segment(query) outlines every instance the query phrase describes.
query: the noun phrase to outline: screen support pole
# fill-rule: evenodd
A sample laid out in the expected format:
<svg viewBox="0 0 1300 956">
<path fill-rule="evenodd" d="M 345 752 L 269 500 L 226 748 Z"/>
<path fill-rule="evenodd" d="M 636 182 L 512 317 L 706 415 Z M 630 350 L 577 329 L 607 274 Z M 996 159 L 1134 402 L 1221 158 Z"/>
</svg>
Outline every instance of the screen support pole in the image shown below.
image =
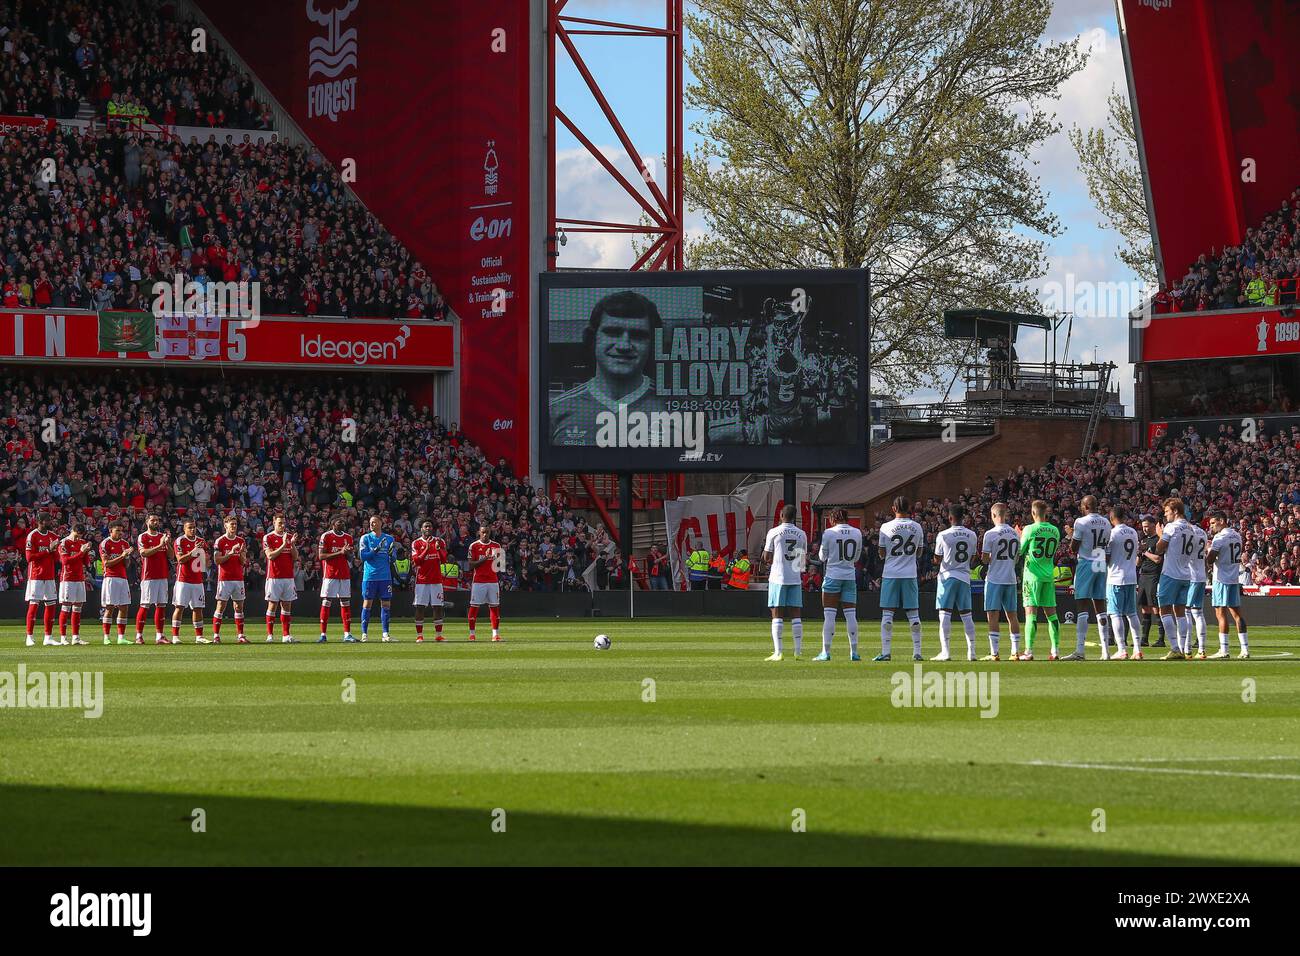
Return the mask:
<svg viewBox="0 0 1300 956">
<path fill-rule="evenodd" d="M 783 498 L 784 504 L 798 507 L 796 485 L 796 473 L 787 472 L 783 474 Z"/>
<path fill-rule="evenodd" d="M 632 550 L 633 520 L 632 495 L 632 473 L 622 472 L 619 475 L 619 529 L 620 545 L 629 591 L 629 617 L 633 617 L 632 596 L 635 584 L 629 567 Z"/>
</svg>

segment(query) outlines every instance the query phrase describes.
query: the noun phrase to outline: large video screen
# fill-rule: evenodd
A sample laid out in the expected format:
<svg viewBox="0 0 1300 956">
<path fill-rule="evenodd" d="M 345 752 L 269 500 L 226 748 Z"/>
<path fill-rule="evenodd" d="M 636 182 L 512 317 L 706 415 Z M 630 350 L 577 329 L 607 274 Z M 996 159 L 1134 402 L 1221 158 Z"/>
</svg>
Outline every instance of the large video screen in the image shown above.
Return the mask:
<svg viewBox="0 0 1300 956">
<path fill-rule="evenodd" d="M 540 285 L 539 445 L 542 469 L 547 472 L 856 470 L 867 468 L 868 424 L 866 420 L 868 277 L 865 270 L 544 273 Z"/>
</svg>

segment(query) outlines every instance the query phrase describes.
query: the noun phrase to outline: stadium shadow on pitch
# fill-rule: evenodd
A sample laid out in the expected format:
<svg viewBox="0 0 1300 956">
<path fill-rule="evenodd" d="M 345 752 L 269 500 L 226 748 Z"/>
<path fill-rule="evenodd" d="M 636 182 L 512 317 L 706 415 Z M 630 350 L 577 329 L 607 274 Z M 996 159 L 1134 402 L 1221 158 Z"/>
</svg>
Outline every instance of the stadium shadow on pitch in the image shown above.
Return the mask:
<svg viewBox="0 0 1300 956">
<path fill-rule="evenodd" d="M 492 831 L 492 808 L 471 809 L 318 802 L 295 800 L 0 785 L 0 816 L 8 833 L 0 844 L 0 866 L 319 865 L 766 865 L 916 866 L 921 865 L 1117 866 L 1257 865 L 1251 861 L 954 841 L 859 836 L 654 821 L 507 811 L 505 833 Z M 194 832 L 192 813 L 197 807 L 205 811 L 205 832 Z"/>
</svg>

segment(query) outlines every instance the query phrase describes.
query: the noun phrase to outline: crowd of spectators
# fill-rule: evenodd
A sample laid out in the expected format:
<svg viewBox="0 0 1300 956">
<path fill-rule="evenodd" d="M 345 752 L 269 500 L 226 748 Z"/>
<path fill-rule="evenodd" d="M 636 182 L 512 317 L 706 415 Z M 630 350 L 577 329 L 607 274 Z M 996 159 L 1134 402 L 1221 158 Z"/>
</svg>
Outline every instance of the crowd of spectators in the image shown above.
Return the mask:
<svg viewBox="0 0 1300 956">
<path fill-rule="evenodd" d="M 127 129 L 65 129 L 59 127 L 20 129 L 5 137 L 0 156 L 0 294 L 6 307 L 150 310 L 156 280 L 259 282 L 261 313 L 414 319 L 447 317 L 447 305 L 425 268 L 345 189 L 336 170 L 313 148 L 224 134 L 185 144 L 149 138 Z M 53 182 L 41 174 L 45 159 L 55 162 Z"/>
<path fill-rule="evenodd" d="M 76 519 L 93 542 L 107 535 L 112 520 L 123 520 L 133 541 L 151 512 L 162 515 L 165 527 L 178 535 L 182 517 L 192 515 L 209 543 L 222 532 L 221 518 L 234 511 L 245 534 L 259 540 L 277 510 L 286 514 L 288 529 L 297 534 L 297 564 L 309 589 L 320 572 L 314 549 L 332 514 L 344 515 L 349 532 L 359 537 L 370 514 L 380 513 L 401 546 L 409 543 L 423 517 L 431 518 L 455 561 L 463 563 L 483 521 L 506 550 L 505 588 L 551 591 L 617 586 L 627 572 L 606 534 L 572 512 L 563 497 L 545 496 L 501 461 L 491 462 L 457 428 L 413 403 L 402 387 L 379 382 L 249 374 L 224 378 L 115 371 L 101 374 L 8 369 L 0 389 L 0 575 L 8 588 L 24 584 L 23 545 L 38 508 L 53 512 L 61 534 Z M 265 567 L 254 560 L 248 579 L 255 583 Z"/>
<path fill-rule="evenodd" d="M 1155 312 L 1182 312 L 1295 305 L 1300 291 L 1300 189 L 1296 189 L 1276 211 L 1265 218 L 1257 227 L 1248 229 L 1241 245 L 1227 247 L 1218 255 L 1201 254 L 1181 281 L 1154 297 Z"/>
<path fill-rule="evenodd" d="M 151 0 L 11 0 L 0 4 L 3 58 L 0 62 L 0 114 L 74 118 L 83 99 L 103 118 L 109 104 L 157 124 L 262 130 L 273 128 L 270 107 L 256 98 L 252 82 L 205 31 L 201 49 L 196 50 L 194 30 L 200 25 L 178 17 L 173 4 Z"/>
<path fill-rule="evenodd" d="M 1261 427 L 1251 440 L 1243 440 L 1232 426 L 1223 425 L 1214 438 L 1203 438 L 1190 428 L 1181 436 L 1169 436 L 1154 448 L 1116 453 L 1104 447 L 1085 458 L 1066 460 L 1051 459 L 1040 469 L 1021 467 L 1001 478 L 989 477 L 981 489 L 968 488 L 954 498 L 929 498 L 916 504 L 914 516 L 926 530 L 927 547 L 919 562 L 923 581 L 937 576 L 932 561 L 934 536 L 948 526 L 947 509 L 954 503 L 967 508 L 967 524 L 981 536 L 991 525 L 991 504 L 1001 500 L 1010 506 L 1014 524 L 1030 524 L 1030 503 L 1037 498 L 1049 502 L 1052 521 L 1068 533 L 1084 495 L 1095 494 L 1106 509 L 1115 503 L 1124 503 L 1133 519 L 1146 512 L 1160 519 L 1162 500 L 1177 495 L 1189 505 L 1191 518 L 1204 526 L 1208 509 L 1223 509 L 1243 538 L 1243 568 L 1253 584 L 1296 584 L 1300 567 L 1300 425 L 1274 435 L 1264 435 Z M 881 513 L 868 535 L 893 516 Z"/>
</svg>

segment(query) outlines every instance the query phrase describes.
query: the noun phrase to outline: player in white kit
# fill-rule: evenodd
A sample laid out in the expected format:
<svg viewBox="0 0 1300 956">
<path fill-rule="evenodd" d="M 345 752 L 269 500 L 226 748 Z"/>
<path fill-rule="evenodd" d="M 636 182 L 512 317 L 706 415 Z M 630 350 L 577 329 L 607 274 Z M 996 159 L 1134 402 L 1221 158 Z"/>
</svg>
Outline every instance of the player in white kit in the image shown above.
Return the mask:
<svg viewBox="0 0 1300 956">
<path fill-rule="evenodd" d="M 785 505 L 781 513 L 782 523 L 773 528 L 766 536 L 762 561 L 770 567 L 768 582 L 768 603 L 772 618 L 771 631 L 775 652 L 765 660 L 777 662 L 783 660 L 782 638 L 784 621 L 789 617 L 794 643 L 794 657 L 799 659 L 802 647 L 802 573 L 806 566 L 807 535 L 794 524 L 797 513 L 794 505 Z"/>
<path fill-rule="evenodd" d="M 856 606 L 857 591 L 856 576 L 858 563 L 862 555 L 862 532 L 847 522 L 847 512 L 842 508 L 835 508 L 830 513 L 831 526 L 823 532 L 819 549 L 819 558 L 824 564 L 822 601 L 824 619 L 822 635 L 822 651 L 814 660 L 829 661 L 838 612 L 843 611 L 850 648 L 850 661 L 859 661 L 858 644 L 858 626 Z"/>
<path fill-rule="evenodd" d="M 1191 563 L 1196 549 L 1196 540 L 1191 524 L 1185 519 L 1185 506 L 1180 498 L 1172 497 L 1163 503 L 1164 522 L 1156 552 L 1163 558 L 1163 566 L 1157 589 L 1157 601 L 1166 631 L 1173 639 L 1174 645 L 1165 656 L 1165 660 L 1184 660 L 1189 647 L 1188 621 L 1185 613 L 1192 585 Z"/>
<path fill-rule="evenodd" d="M 1208 534 L 1197 522 L 1190 522 L 1195 542 L 1195 549 L 1190 563 L 1191 581 L 1186 612 L 1189 632 L 1195 633 L 1198 648 L 1195 657 L 1199 660 L 1206 660 L 1205 648 L 1206 622 L 1203 613 L 1207 578 L 1206 559 L 1209 548 Z M 1184 653 L 1190 655 L 1189 649 L 1184 647 Z"/>
<path fill-rule="evenodd" d="M 988 621 L 990 652 L 983 660 L 1000 661 L 1000 634 L 999 625 L 1002 615 L 1007 619 L 1011 642 L 1011 660 L 1015 660 L 1019 653 L 1018 587 L 1016 565 L 1019 553 L 1019 534 L 1007 522 L 1010 510 L 1004 502 L 996 502 L 990 510 L 994 524 L 983 536 L 980 559 L 988 568 L 984 575 L 984 606 Z"/>
<path fill-rule="evenodd" d="M 1214 571 L 1212 601 L 1218 623 L 1219 637 L 1219 650 L 1210 659 L 1225 659 L 1230 657 L 1227 619 L 1230 613 L 1235 622 L 1240 647 L 1239 658 L 1249 659 L 1247 623 L 1240 610 L 1241 594 L 1241 559 L 1244 544 L 1238 531 L 1229 526 L 1223 511 L 1209 513 L 1210 530 L 1213 535 L 1208 556 Z"/>
<path fill-rule="evenodd" d="M 1081 515 L 1073 524 L 1070 547 L 1077 560 L 1074 582 L 1074 594 L 1076 601 L 1076 651 L 1061 658 L 1065 661 L 1086 660 L 1085 647 L 1090 612 L 1096 620 L 1103 659 L 1107 654 L 1111 633 L 1106 617 L 1106 602 L 1109 573 L 1105 549 L 1110 537 L 1111 525 L 1107 518 L 1098 512 L 1098 502 L 1095 496 L 1087 495 L 1080 502 Z"/>
<path fill-rule="evenodd" d="M 975 532 L 964 525 L 965 508 L 954 504 L 949 510 L 950 526 L 936 536 L 934 562 L 939 568 L 936 608 L 939 615 L 941 651 L 932 661 L 951 661 L 950 640 L 952 616 L 955 610 L 961 619 L 968 649 L 968 660 L 975 661 L 975 628 L 972 611 L 971 564 L 978 552 L 978 538 Z"/>
<path fill-rule="evenodd" d="M 909 621 L 913 647 L 913 661 L 921 661 L 921 630 L 917 565 L 919 554 L 924 544 L 924 531 L 920 524 L 909 517 L 910 503 L 905 496 L 897 496 L 893 502 L 894 519 L 883 524 L 878 535 L 878 550 L 885 563 L 882 578 L 880 603 L 882 652 L 874 660 L 880 662 L 891 660 L 893 617 L 897 609 L 904 610 Z"/>
<path fill-rule="evenodd" d="M 1107 572 L 1107 613 L 1116 646 L 1116 653 L 1109 657 L 1107 644 L 1103 641 L 1101 652 L 1102 659 L 1122 660 L 1127 658 L 1125 635 L 1126 624 L 1131 632 L 1133 641 L 1133 659 L 1142 660 L 1140 641 L 1141 627 L 1138 615 L 1137 588 L 1137 565 L 1141 544 L 1140 537 L 1136 529 L 1127 523 L 1128 511 L 1122 504 L 1110 508 L 1110 537 L 1106 546 Z"/>
</svg>

